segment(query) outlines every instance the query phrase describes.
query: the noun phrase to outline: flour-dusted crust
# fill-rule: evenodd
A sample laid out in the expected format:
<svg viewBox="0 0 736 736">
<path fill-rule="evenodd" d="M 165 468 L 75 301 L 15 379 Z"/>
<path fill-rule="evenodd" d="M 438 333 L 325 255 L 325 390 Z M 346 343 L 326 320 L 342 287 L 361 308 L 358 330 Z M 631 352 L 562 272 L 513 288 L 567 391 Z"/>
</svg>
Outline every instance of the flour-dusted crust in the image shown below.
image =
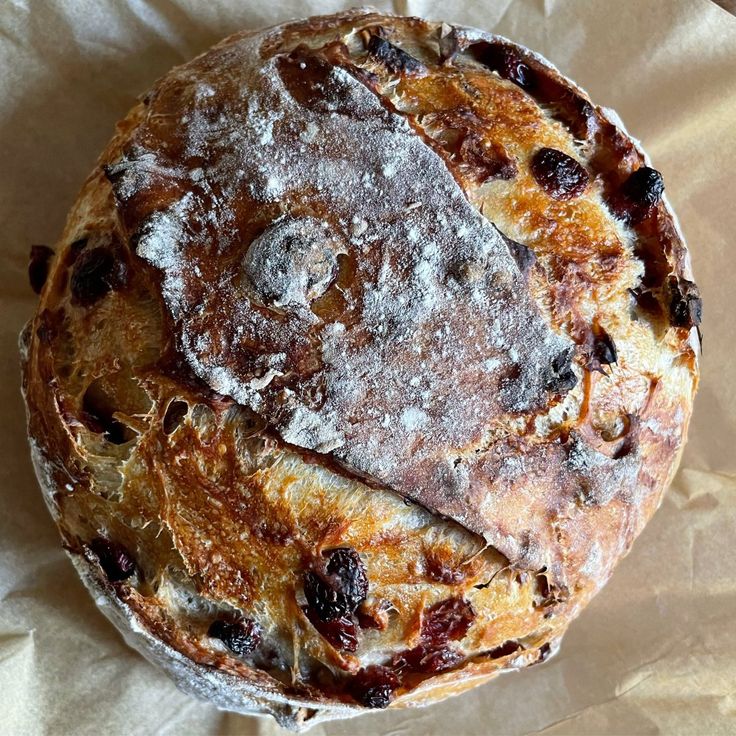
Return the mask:
<svg viewBox="0 0 736 736">
<path fill-rule="evenodd" d="M 37 314 L 21 338 L 34 465 L 66 547 L 87 587 L 130 644 L 167 670 L 182 688 L 233 711 L 269 713 L 291 728 L 361 713 L 368 707 L 404 707 L 430 703 L 551 655 L 571 620 L 601 587 L 658 505 L 684 442 L 698 373 L 700 302 L 677 223 L 662 196 L 661 179 L 618 120 L 541 58 L 506 39 L 470 29 L 358 10 L 235 35 L 161 79 L 123 121 L 82 190 L 53 257 Z M 33 282 L 41 283 L 48 251 L 35 249 Z"/>
</svg>

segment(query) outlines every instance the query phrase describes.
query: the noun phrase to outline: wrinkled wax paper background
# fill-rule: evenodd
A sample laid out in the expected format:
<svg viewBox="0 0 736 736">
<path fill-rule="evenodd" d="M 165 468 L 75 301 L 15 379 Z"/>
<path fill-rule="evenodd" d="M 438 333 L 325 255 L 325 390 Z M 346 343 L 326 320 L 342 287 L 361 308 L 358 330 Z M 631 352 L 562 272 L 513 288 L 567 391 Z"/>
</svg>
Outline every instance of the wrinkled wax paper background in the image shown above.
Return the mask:
<svg viewBox="0 0 736 736">
<path fill-rule="evenodd" d="M 455 3 L 410 2 L 374 3 L 380 7 L 480 26 L 506 35 L 541 52 L 589 91 L 596 102 L 615 108 L 664 174 L 668 195 L 679 213 L 705 300 L 705 350 L 701 388 L 681 469 L 661 508 L 605 589 L 572 627 L 558 656 L 543 666 L 501 678 L 466 695 L 423 710 L 390 712 L 314 728 L 313 736 L 380 733 L 413 736 L 429 734 L 724 734 L 736 732 L 736 371 L 736 286 L 736 19 L 709 0 L 468 0 Z M 350 3 L 222 0 L 1 0 L 0 7 L 0 321 L 2 376 L 0 387 L 0 734 L 276 734 L 281 730 L 271 721 L 226 714 L 180 694 L 165 676 L 125 646 L 113 627 L 99 614 L 60 549 L 57 534 L 38 492 L 28 456 L 18 378 L 17 334 L 36 304 L 26 280 L 26 259 L 30 243 L 55 243 L 66 212 L 116 123 L 158 76 L 236 30 L 347 7 Z"/>
</svg>

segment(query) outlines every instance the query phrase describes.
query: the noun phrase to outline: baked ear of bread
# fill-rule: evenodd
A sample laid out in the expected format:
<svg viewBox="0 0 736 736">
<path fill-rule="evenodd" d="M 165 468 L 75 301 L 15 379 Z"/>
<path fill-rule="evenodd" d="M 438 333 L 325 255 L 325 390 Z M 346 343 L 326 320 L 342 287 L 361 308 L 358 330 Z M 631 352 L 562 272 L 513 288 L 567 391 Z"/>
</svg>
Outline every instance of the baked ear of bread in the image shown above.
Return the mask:
<svg viewBox="0 0 736 736">
<path fill-rule="evenodd" d="M 375 708 L 419 706 L 462 692 L 502 672 L 541 662 L 556 650 L 567 626 L 609 577 L 660 502 L 684 443 L 698 376 L 700 299 L 676 220 L 663 195 L 662 179 L 617 119 L 537 55 L 506 39 L 469 28 L 356 10 L 232 36 L 161 79 L 121 122 L 73 207 L 55 252 L 34 248 L 30 277 L 41 293 L 38 311 L 20 338 L 31 444 L 37 476 L 68 553 L 101 608 L 134 647 L 168 671 L 183 689 L 236 712 L 271 714 L 293 729 Z"/>
</svg>

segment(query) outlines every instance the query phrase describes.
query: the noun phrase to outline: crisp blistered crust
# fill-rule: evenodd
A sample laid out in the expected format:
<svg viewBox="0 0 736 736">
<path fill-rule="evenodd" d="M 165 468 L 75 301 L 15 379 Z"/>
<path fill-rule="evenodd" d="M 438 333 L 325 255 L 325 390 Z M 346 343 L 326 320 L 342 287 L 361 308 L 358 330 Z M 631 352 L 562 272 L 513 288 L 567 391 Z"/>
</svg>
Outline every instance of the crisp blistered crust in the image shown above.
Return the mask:
<svg viewBox="0 0 736 736">
<path fill-rule="evenodd" d="M 604 583 L 658 504 L 685 438 L 697 378 L 699 299 L 675 220 L 661 196 L 661 178 L 619 124 L 544 60 L 505 39 L 469 29 L 360 10 L 233 36 L 162 79 L 121 124 L 69 215 L 36 316 L 23 337 L 24 381 L 37 472 L 70 554 L 84 580 L 131 643 L 170 671 L 184 688 L 234 710 L 270 713 L 293 728 L 375 707 L 421 705 L 462 691 L 502 671 L 546 659 L 572 619 Z M 46 267 L 34 264 L 34 283 Z"/>
</svg>

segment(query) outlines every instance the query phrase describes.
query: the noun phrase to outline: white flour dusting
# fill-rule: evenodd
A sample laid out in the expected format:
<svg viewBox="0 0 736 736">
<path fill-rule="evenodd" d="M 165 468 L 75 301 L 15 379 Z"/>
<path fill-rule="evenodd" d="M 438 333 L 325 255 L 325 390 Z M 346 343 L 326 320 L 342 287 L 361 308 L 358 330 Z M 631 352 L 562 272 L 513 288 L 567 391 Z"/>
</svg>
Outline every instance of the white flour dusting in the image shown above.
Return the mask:
<svg viewBox="0 0 736 736">
<path fill-rule="evenodd" d="M 469 203 L 443 162 L 399 115 L 386 109 L 374 94 L 342 68 L 326 68 L 311 56 L 295 62 L 259 58 L 258 38 L 241 40 L 204 65 L 195 62 L 177 71 L 158 91 L 151 106 L 184 105 L 186 115 L 167 124 L 160 116 L 138 133 L 142 151 L 124 165 L 119 190 L 145 198 L 167 169 L 164 146 L 157 147 L 157 134 L 175 140 L 191 174 L 182 173 L 180 162 L 168 170 L 171 188 L 186 192 L 172 205 L 146 219 L 137 252 L 164 273 L 164 296 L 177 321 L 181 347 L 191 367 L 214 389 L 261 413 L 289 443 L 332 456 L 349 468 L 441 511 L 446 497 L 456 509 L 464 503 L 469 473 L 453 459 L 482 441 L 489 425 L 546 406 L 548 366 L 571 345 L 546 326 L 502 237 Z M 340 282 L 337 254 L 345 254 L 355 272 Z M 477 510 L 454 514 L 477 529 Z M 334 312 L 320 313 L 318 300 L 330 297 Z M 269 365 L 269 357 L 279 355 L 278 366 Z M 305 97 L 303 84 L 316 79 Z"/>
</svg>

